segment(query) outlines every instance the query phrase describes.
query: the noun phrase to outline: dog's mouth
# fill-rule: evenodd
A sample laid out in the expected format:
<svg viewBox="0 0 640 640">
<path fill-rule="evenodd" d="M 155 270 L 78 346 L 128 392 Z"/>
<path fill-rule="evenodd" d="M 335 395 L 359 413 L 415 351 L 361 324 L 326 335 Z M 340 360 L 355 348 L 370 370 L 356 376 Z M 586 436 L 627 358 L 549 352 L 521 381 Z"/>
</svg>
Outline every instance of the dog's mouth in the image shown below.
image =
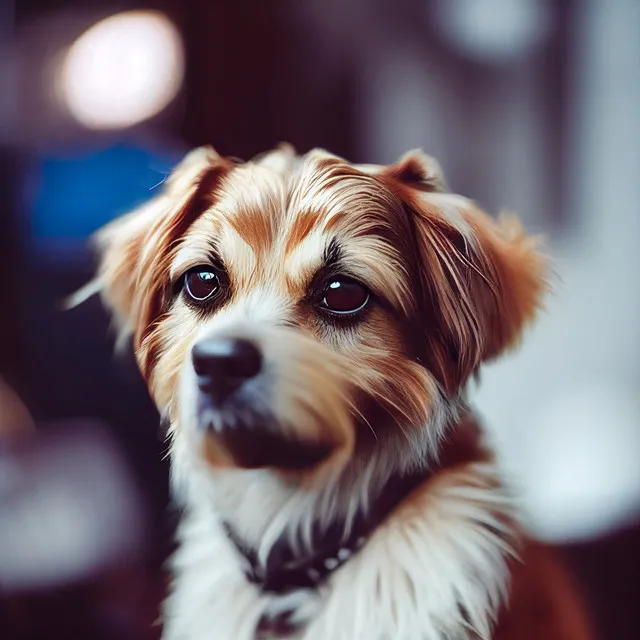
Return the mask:
<svg viewBox="0 0 640 640">
<path fill-rule="evenodd" d="M 233 466 L 246 469 L 253 469 L 270 467 L 290 471 L 303 471 L 317 466 L 330 456 L 335 446 L 331 443 L 295 438 L 272 416 L 244 404 L 233 403 L 221 409 L 215 409 L 207 395 L 201 394 L 198 403 L 198 421 L 200 430 L 215 441 L 216 446 L 221 448 Z"/>
</svg>

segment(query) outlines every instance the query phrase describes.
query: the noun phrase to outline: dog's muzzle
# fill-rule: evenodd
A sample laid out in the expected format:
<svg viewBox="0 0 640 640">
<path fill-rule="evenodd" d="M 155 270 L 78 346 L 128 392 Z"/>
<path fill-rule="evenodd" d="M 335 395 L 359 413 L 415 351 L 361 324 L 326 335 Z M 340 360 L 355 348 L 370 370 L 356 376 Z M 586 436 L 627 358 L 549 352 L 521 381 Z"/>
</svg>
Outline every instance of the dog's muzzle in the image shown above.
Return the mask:
<svg viewBox="0 0 640 640">
<path fill-rule="evenodd" d="M 251 340 L 232 338 L 219 338 L 200 341 L 192 348 L 192 361 L 199 389 L 198 415 L 201 426 L 211 431 L 239 467 L 248 468 L 272 467 L 294 470 L 302 470 L 316 465 L 331 454 L 332 447 L 324 443 L 293 439 L 284 434 L 275 420 L 252 406 L 248 389 L 263 373 L 263 358 L 260 349 Z"/>
</svg>

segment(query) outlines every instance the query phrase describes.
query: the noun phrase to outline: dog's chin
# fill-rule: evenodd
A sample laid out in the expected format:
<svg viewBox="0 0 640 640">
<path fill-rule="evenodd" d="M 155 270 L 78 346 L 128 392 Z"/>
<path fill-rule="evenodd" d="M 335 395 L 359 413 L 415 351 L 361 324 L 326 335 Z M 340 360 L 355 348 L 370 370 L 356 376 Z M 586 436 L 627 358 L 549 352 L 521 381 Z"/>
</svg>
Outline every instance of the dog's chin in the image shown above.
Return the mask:
<svg viewBox="0 0 640 640">
<path fill-rule="evenodd" d="M 246 403 L 231 403 L 221 408 L 215 408 L 206 395 L 202 394 L 198 400 L 197 419 L 198 428 L 204 436 L 207 458 L 217 466 L 234 467 L 245 469 L 273 468 L 278 470 L 294 472 L 308 471 L 317 467 L 330 457 L 335 447 L 333 443 L 296 438 L 291 432 L 272 415 L 257 410 Z"/>
</svg>

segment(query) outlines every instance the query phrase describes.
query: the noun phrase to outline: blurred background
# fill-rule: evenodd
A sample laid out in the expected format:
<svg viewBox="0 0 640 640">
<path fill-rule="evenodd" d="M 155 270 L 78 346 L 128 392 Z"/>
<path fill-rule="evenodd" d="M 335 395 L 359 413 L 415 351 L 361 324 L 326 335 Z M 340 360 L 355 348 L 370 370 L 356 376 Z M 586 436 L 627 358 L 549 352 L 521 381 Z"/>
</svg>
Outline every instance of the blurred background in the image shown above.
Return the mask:
<svg viewBox="0 0 640 640">
<path fill-rule="evenodd" d="M 505 467 L 524 496 L 531 531 L 559 547 L 582 587 L 600 638 L 640 638 L 640 285 L 640 2 L 636 0 L 254 0 L 160 0 L 141 3 L 105 0 L 0 0 L 0 336 L 0 584 L 0 636 L 5 640 L 52 638 L 156 638 L 157 605 L 164 588 L 162 565 L 172 546 L 163 432 L 130 356 L 116 359 L 107 318 L 95 299 L 72 311 L 62 312 L 61 301 L 90 278 L 93 262 L 85 241 L 93 230 L 148 198 L 179 158 L 193 146 L 210 143 L 221 153 L 246 158 L 286 140 L 302 152 L 319 145 L 356 162 L 393 162 L 404 150 L 420 147 L 441 161 L 452 189 L 476 199 L 490 211 L 516 210 L 531 231 L 544 234 L 557 271 L 555 294 L 519 353 L 487 368 L 472 398 L 494 433 Z"/>
</svg>

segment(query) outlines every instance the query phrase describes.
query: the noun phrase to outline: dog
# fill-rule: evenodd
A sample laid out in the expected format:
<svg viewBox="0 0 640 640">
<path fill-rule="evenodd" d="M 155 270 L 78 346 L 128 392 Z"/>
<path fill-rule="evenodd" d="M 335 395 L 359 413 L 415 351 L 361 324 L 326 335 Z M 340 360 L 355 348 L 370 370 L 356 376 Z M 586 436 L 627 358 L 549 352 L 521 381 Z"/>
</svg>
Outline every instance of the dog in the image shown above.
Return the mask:
<svg viewBox="0 0 640 640">
<path fill-rule="evenodd" d="M 95 235 L 100 264 L 89 292 L 99 292 L 114 318 L 121 341 L 131 340 L 139 368 L 168 429 L 172 493 L 181 511 L 177 550 L 171 562 L 171 587 L 162 612 L 164 640 L 241 640 L 291 638 L 310 640 L 425 640 L 471 638 L 581 640 L 591 637 L 581 600 L 557 557 L 525 535 L 516 497 L 504 480 L 487 435 L 467 402 L 466 388 L 484 364 L 516 346 L 540 307 L 549 282 L 549 268 L 536 239 L 527 235 L 515 218 L 493 219 L 467 198 L 450 193 L 437 161 L 417 150 L 390 165 L 357 165 L 319 149 L 300 156 L 286 144 L 246 162 L 222 157 L 208 146 L 189 153 L 150 202 L 107 225 Z"/>
</svg>

